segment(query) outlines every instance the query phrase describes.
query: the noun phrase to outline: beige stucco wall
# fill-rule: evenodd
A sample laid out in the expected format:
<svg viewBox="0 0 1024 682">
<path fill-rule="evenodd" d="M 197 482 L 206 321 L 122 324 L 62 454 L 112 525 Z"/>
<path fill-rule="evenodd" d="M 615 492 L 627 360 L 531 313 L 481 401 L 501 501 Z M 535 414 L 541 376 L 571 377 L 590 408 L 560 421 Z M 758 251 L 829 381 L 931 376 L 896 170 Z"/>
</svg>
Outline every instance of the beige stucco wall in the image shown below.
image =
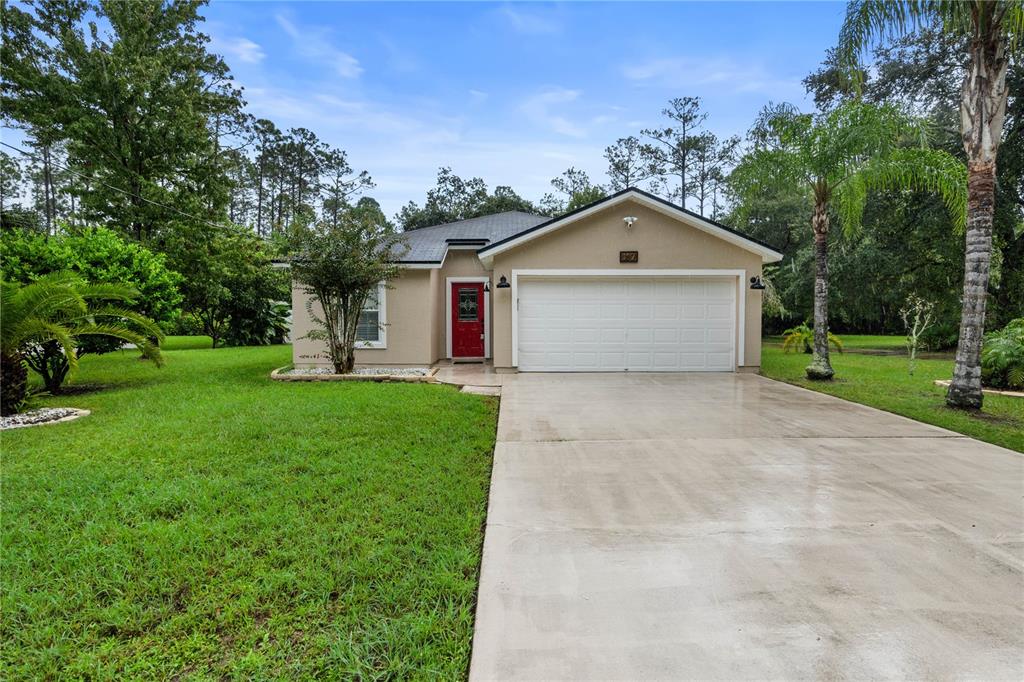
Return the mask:
<svg viewBox="0 0 1024 682">
<path fill-rule="evenodd" d="M 387 347 L 380 349 L 360 349 L 356 351 L 356 362 L 360 365 L 413 365 L 428 366 L 437 359 L 434 328 L 436 323 L 437 307 L 434 295 L 437 270 L 405 270 L 399 278 L 390 282 L 385 294 Z M 303 338 L 313 326 L 306 307 L 307 296 L 300 287 L 293 285 L 292 295 L 293 309 L 293 363 L 298 367 L 330 366 L 323 344 Z M 319 315 L 319 305 L 315 308 Z"/>
<path fill-rule="evenodd" d="M 355 360 L 361 365 L 428 365 L 446 356 L 446 335 L 447 277 L 491 277 L 489 334 L 495 367 L 512 368 L 511 289 L 498 289 L 495 284 L 502 274 L 511 279 L 512 269 L 599 269 L 626 270 L 667 269 L 724 269 L 745 271 L 741 291 L 745 297 L 745 328 L 743 368 L 749 371 L 760 366 L 761 292 L 749 290 L 748 278 L 761 274 L 762 257 L 640 204 L 630 201 L 604 210 L 495 257 L 492 270 L 486 270 L 473 251 L 450 250 L 441 269 L 406 270 L 386 291 L 387 349 L 358 349 Z M 323 346 L 302 337 L 312 328 L 306 308 L 306 295 L 297 287 L 293 287 L 293 361 L 297 367 L 328 366 Z M 640 252 L 638 264 L 619 264 L 619 251 L 632 250 Z M 628 232 L 621 219 L 628 214 L 639 219 Z"/>
<path fill-rule="evenodd" d="M 725 269 L 746 271 L 741 289 L 745 297 L 744 367 L 751 368 L 760 366 L 761 308 L 761 293 L 749 289 L 748 278 L 761 274 L 762 260 L 760 256 L 633 201 L 629 201 L 601 211 L 494 257 L 493 277 L 496 282 L 503 274 L 511 280 L 512 270 L 535 269 L 602 269 L 627 270 L 663 269 Z M 492 323 L 492 349 L 495 368 L 512 368 L 511 289 L 494 288 L 491 299 Z M 639 251 L 638 264 L 619 264 L 619 251 Z M 622 219 L 629 215 L 637 217 L 637 222 L 627 232 Z"/>
</svg>

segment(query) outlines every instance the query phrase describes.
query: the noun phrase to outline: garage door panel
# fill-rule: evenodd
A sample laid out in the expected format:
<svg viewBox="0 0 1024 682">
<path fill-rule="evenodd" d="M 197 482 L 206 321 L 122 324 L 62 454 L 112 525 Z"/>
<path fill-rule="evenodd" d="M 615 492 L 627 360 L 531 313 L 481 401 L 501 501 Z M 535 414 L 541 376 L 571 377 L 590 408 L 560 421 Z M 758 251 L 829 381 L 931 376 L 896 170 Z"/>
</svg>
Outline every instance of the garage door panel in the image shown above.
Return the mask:
<svg viewBox="0 0 1024 682">
<path fill-rule="evenodd" d="M 610 279 L 595 278 L 566 281 L 522 278 L 519 289 L 518 364 L 522 371 L 731 371 L 735 360 L 735 279 L 663 278 Z"/>
<path fill-rule="evenodd" d="M 712 320 L 729 320 L 733 319 L 734 315 L 731 304 L 721 303 L 713 303 L 707 305 L 706 309 L 707 319 Z"/>
</svg>

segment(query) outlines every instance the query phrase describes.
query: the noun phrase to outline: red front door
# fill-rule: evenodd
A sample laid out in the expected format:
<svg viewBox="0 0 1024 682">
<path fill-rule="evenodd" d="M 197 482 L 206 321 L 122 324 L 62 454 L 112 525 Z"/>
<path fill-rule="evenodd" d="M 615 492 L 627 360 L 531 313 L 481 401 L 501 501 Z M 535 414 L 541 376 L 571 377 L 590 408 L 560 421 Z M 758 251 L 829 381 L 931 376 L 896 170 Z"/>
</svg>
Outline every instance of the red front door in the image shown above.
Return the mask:
<svg viewBox="0 0 1024 682">
<path fill-rule="evenodd" d="M 453 283 L 451 287 L 452 353 L 453 358 L 483 358 L 485 354 L 484 321 L 484 283 Z"/>
</svg>

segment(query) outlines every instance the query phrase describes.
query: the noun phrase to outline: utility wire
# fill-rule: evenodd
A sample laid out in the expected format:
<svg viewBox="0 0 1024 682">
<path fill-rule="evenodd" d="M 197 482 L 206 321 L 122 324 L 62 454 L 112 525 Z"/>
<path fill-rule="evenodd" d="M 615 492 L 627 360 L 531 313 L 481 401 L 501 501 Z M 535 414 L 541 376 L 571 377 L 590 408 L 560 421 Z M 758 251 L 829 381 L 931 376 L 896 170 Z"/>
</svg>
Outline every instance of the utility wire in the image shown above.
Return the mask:
<svg viewBox="0 0 1024 682">
<path fill-rule="evenodd" d="M 147 198 L 88 176 L 62 164 L 51 160 L 49 163 L 86 181 L 104 186 L 109 189 L 140 200 L 144 202 L 173 212 L 190 219 L 217 229 L 228 230 L 227 225 L 214 223 L 176 208 Z M 31 158 L 38 160 L 38 155 L 24 150 L 4 142 L 0 141 L 0 144 Z"/>
</svg>

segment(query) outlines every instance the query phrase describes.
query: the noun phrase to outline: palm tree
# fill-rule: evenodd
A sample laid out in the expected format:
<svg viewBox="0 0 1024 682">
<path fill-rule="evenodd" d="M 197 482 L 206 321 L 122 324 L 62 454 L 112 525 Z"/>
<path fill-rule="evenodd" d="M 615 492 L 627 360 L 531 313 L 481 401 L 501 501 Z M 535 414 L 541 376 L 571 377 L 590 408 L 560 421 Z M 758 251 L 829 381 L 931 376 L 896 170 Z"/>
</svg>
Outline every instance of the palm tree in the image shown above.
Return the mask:
<svg viewBox="0 0 1024 682">
<path fill-rule="evenodd" d="M 769 105 L 762 111 L 750 134 L 754 145 L 730 176 L 730 185 L 741 198 L 750 200 L 770 188 L 804 187 L 813 203 L 811 225 L 814 237 L 815 266 L 813 363 L 805 370 L 810 379 L 830 380 L 834 374 L 829 355 L 827 244 L 830 230 L 830 209 L 834 207 L 846 234 L 858 232 L 869 190 L 917 189 L 938 192 L 957 222 L 963 224 L 965 197 L 963 165 L 946 152 L 926 148 L 924 128 L 889 106 L 878 107 L 851 101 L 823 115 L 800 114 L 791 104 Z"/>
<path fill-rule="evenodd" d="M 129 287 L 111 284 L 88 284 L 72 273 L 49 274 L 28 285 L 0 282 L 0 376 L 2 383 L 0 394 L 0 414 L 12 414 L 23 404 L 27 391 L 27 363 L 42 373 L 41 367 L 60 368 L 62 362 L 66 364 L 57 384 L 78 365 L 78 338 L 88 336 L 112 337 L 136 345 L 145 357 L 160 363 L 161 359 L 158 342 L 163 336 L 158 326 L 149 319 L 111 303 L 130 301 L 139 294 Z M 47 389 L 53 389 L 53 374 L 48 376 Z"/>
<path fill-rule="evenodd" d="M 858 73 L 855 67 L 857 57 L 877 39 L 906 33 L 924 25 L 937 24 L 946 33 L 963 38 L 967 46 L 966 67 L 960 102 L 961 135 L 968 162 L 968 197 L 964 283 L 960 332 L 953 378 L 947 393 L 946 403 L 954 407 L 978 409 L 982 406 L 981 369 L 980 360 L 992 250 L 992 229 L 995 205 L 996 158 L 1002 135 L 1008 95 L 1006 76 L 1011 54 L 1024 34 L 1024 2 L 1017 0 L 856 0 L 849 4 L 839 41 L 839 56 L 851 72 Z"/>
</svg>

